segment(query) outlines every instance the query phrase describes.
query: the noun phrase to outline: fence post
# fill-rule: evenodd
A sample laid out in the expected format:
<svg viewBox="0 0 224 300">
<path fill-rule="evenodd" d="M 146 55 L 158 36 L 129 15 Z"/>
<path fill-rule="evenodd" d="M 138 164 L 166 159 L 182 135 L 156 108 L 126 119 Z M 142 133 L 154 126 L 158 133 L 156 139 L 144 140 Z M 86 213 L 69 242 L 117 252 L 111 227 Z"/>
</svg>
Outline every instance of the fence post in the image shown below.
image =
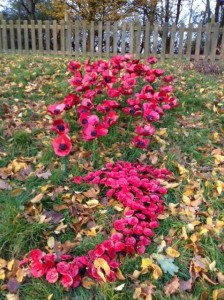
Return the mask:
<svg viewBox="0 0 224 300">
<path fill-rule="evenodd" d="M 122 29 L 121 42 L 122 40 L 121 47 L 121 54 L 123 55 L 125 54 L 126 38 L 126 22 L 123 22 L 122 25 Z"/>
<path fill-rule="evenodd" d="M 17 44 L 18 48 L 18 53 L 22 53 L 22 34 L 21 25 L 21 21 L 19 20 L 16 21 L 17 33 L 17 38 L 18 46 Z"/>
<path fill-rule="evenodd" d="M 153 41 L 153 56 L 156 56 L 157 53 L 158 39 L 159 23 L 157 22 L 159 21 L 155 22 L 154 26 Z"/>
<path fill-rule="evenodd" d="M 110 56 L 110 21 L 107 21 L 106 24 L 106 58 L 109 58 Z"/>
<path fill-rule="evenodd" d="M 179 38 L 178 53 L 178 60 L 181 60 L 182 59 L 183 51 L 183 40 L 185 27 L 184 23 L 182 23 L 179 31 Z"/>
<path fill-rule="evenodd" d="M 3 13 L 0 13 L 0 53 L 1 53 L 3 49 L 2 38 L 2 28 L 1 30 L 2 27 Z"/>
<path fill-rule="evenodd" d="M 15 42 L 14 27 L 14 21 L 12 20 L 9 21 L 10 33 L 10 48 L 12 53 L 15 53 Z"/>
<path fill-rule="evenodd" d="M 190 23 L 189 25 L 187 39 L 187 43 L 186 58 L 189 62 L 191 58 L 191 53 L 192 39 L 193 27 L 193 23 Z"/>
<path fill-rule="evenodd" d="M 198 61 L 200 56 L 200 48 L 201 44 L 202 28 L 202 23 L 199 23 L 198 26 L 197 32 L 197 36 L 195 50 L 195 61 Z"/>
<path fill-rule="evenodd" d="M 204 53 L 205 60 L 209 60 L 208 59 L 210 53 L 211 37 L 211 23 L 207 23 L 206 28 L 206 36 L 205 40 Z"/>
<path fill-rule="evenodd" d="M 166 47 L 167 37 L 168 23 L 165 23 L 162 29 L 162 43 L 161 47 L 162 45 L 161 56 L 161 61 L 164 61 L 165 60 L 166 52 Z"/>
<path fill-rule="evenodd" d="M 174 47 L 175 41 L 176 27 L 176 23 L 173 23 L 171 28 L 170 37 L 170 43 L 169 54 L 169 58 L 173 58 L 174 54 Z"/>
<path fill-rule="evenodd" d="M 210 56 L 211 61 L 215 61 L 216 57 L 217 43 L 218 38 L 219 24 L 217 23 L 215 23 L 212 27 L 211 46 L 212 44 L 211 51 L 211 58 Z"/>
<path fill-rule="evenodd" d="M 145 27 L 145 34 L 144 49 L 144 55 L 145 59 L 149 56 L 150 50 L 150 22 L 146 22 Z"/>
</svg>

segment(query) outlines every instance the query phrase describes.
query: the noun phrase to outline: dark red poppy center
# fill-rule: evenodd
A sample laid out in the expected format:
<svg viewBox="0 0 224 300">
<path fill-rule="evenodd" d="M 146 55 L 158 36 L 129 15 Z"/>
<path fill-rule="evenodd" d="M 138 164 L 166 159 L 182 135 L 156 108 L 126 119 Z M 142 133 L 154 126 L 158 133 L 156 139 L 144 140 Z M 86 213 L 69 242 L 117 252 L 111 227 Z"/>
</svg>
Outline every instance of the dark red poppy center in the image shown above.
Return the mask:
<svg viewBox="0 0 224 300">
<path fill-rule="evenodd" d="M 147 120 L 151 121 L 152 119 L 153 121 L 153 116 L 152 115 L 148 115 L 147 118 Z"/>
<path fill-rule="evenodd" d="M 145 143 L 142 141 L 138 141 L 137 143 L 137 147 L 145 146 Z"/>
<path fill-rule="evenodd" d="M 55 114 L 59 114 L 60 112 L 60 111 L 57 107 L 54 111 Z"/>
<path fill-rule="evenodd" d="M 83 119 L 82 122 L 83 126 L 84 125 L 88 123 L 88 120 L 87 119 Z"/>
<path fill-rule="evenodd" d="M 97 133 L 96 130 L 94 130 L 91 132 L 91 136 L 95 137 L 96 135 L 97 137 Z"/>
<path fill-rule="evenodd" d="M 65 130 L 65 128 L 63 124 L 59 124 L 58 126 L 57 124 L 57 129 L 61 132 Z"/>
<path fill-rule="evenodd" d="M 105 76 L 104 79 L 106 83 L 110 83 L 111 81 L 111 77 L 109 76 Z"/>
<path fill-rule="evenodd" d="M 67 145 L 63 143 L 62 142 L 59 146 L 59 148 L 62 152 L 63 151 L 67 149 Z"/>
</svg>

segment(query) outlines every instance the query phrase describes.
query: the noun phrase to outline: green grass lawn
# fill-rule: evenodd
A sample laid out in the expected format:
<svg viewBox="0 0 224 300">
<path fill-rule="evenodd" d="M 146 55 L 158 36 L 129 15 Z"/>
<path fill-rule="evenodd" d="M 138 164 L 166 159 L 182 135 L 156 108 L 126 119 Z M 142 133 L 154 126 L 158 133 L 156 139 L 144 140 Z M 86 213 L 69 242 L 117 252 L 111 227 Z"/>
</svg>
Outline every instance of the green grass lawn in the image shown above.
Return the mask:
<svg viewBox="0 0 224 300">
<path fill-rule="evenodd" d="M 153 299 L 195 299 L 224 299 L 224 267 L 224 202 L 223 198 L 224 184 L 223 176 L 224 172 L 224 88 L 223 75 L 205 75 L 197 71 L 192 65 L 174 62 L 159 65 L 175 76 L 175 94 L 179 99 L 179 107 L 166 113 L 156 125 L 158 129 L 147 151 L 137 150 L 130 146 L 133 124 L 129 124 L 129 134 L 124 137 L 122 125 L 111 129 L 111 135 L 102 138 L 97 145 L 96 168 L 103 167 L 106 162 L 120 160 L 138 161 L 158 167 L 165 167 L 174 173 L 175 182 L 168 183 L 169 193 L 164 197 L 166 210 L 160 217 L 160 227 L 156 229 L 152 244 L 148 248 L 144 258 L 154 257 L 157 253 L 165 255 L 170 247 L 178 252 L 173 262 L 179 268 L 176 277 L 164 272 L 157 280 L 153 274 L 153 268 L 149 267 L 145 273 L 136 278 L 132 273 L 137 270 L 141 272 L 142 256 L 126 257 L 123 261 L 121 270 L 126 280 L 109 284 L 95 284 L 90 290 L 80 287 L 72 291 L 66 291 L 59 285 L 51 285 L 41 279 L 25 279 L 18 291 L 19 300 L 45 300 L 124 299 L 133 299 L 133 294 L 137 295 L 136 289 L 141 289 L 142 293 L 137 299 L 145 299 L 143 292 L 151 287 L 154 292 Z M 68 175 L 65 174 L 63 161 L 55 156 L 51 143 L 53 135 L 50 129 L 51 118 L 46 111 L 47 105 L 59 101 L 72 90 L 68 82 L 67 64 L 69 60 L 64 58 L 35 56 L 0 56 L 0 226 L 0 258 L 7 260 L 20 259 L 34 247 L 47 251 L 49 237 L 54 237 L 55 243 L 61 243 L 62 248 L 68 246 L 70 240 L 72 254 L 77 255 L 84 254 L 106 238 L 115 215 L 119 214 L 115 205 L 104 207 L 99 207 L 85 211 L 80 208 L 79 215 L 86 214 L 86 218 L 95 223 L 97 233 L 92 233 L 86 229 L 87 222 L 81 227 L 76 215 L 71 212 L 72 208 L 71 201 L 78 202 L 80 193 L 91 188 L 84 185 L 77 186 L 70 180 L 76 175 L 83 175 L 94 168 L 91 164 L 91 144 L 82 141 L 77 125 L 74 121 L 74 111 L 66 115 L 71 124 L 74 150 L 69 157 Z M 56 211 L 60 216 L 52 223 L 42 217 L 45 211 Z M 0 280 L 0 299 L 18 299 L 6 297 L 6 280 Z M 40 193 L 44 194 L 42 200 L 37 203 L 29 202 Z M 65 204 L 69 206 L 70 210 L 63 208 Z M 115 289 L 124 283 L 124 288 Z M 155 258 L 154 264 L 159 265 Z M 190 278 L 194 283 L 188 283 Z"/>
</svg>

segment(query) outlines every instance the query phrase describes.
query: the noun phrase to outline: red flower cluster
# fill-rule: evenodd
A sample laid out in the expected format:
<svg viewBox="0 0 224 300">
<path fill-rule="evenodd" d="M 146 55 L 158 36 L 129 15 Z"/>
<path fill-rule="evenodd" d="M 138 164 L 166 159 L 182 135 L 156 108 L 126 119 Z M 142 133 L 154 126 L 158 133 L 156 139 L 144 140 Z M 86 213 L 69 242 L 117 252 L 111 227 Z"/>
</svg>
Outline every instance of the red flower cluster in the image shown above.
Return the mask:
<svg viewBox="0 0 224 300">
<path fill-rule="evenodd" d="M 78 121 L 82 128 L 82 135 L 85 140 L 89 141 L 107 135 L 110 127 L 114 125 L 118 120 L 119 116 L 117 112 L 118 109 L 127 115 L 139 117 L 139 122 L 142 124 L 136 128 L 137 136 L 132 140 L 135 146 L 141 148 L 147 148 L 150 140 L 142 137 L 153 135 L 155 131 L 151 123 L 158 121 L 165 111 L 177 106 L 178 102 L 176 98 L 172 96 L 173 88 L 171 85 L 166 85 L 160 84 L 157 92 L 152 85 L 158 78 L 162 78 L 164 82 L 169 83 L 173 80 L 173 76 L 169 75 L 162 77 L 165 71 L 160 69 L 153 69 L 151 66 L 157 62 L 156 57 L 149 57 L 146 64 L 141 63 L 140 60 L 132 59 L 131 55 L 118 55 L 113 57 L 110 61 L 98 60 L 91 64 L 89 59 L 85 62 L 83 71 L 80 62 L 76 61 L 69 62 L 68 70 L 74 75 L 68 82 L 75 88 L 75 92 L 70 94 L 65 97 L 62 103 L 49 105 L 48 111 L 52 116 L 56 117 L 64 111 L 68 111 L 75 106 L 78 114 Z M 58 156 L 67 156 L 71 150 L 71 142 L 67 135 L 69 131 L 69 126 L 60 119 L 56 119 L 53 123 L 52 130 L 58 133 L 59 137 L 54 140 L 53 145 L 55 152 Z M 138 92 L 139 87 L 143 87 Z"/>
<path fill-rule="evenodd" d="M 75 288 L 80 284 L 83 276 L 87 276 L 92 277 L 99 281 L 103 279 L 113 282 L 117 277 L 117 269 L 119 265 L 118 259 L 119 255 L 131 254 L 135 252 L 143 254 L 150 243 L 153 235 L 153 229 L 159 226 L 157 219 L 158 215 L 163 212 L 163 203 L 161 196 L 167 192 L 165 188 L 161 186 L 157 179 L 163 179 L 172 173 L 164 169 L 155 169 L 151 166 L 146 166 L 141 164 L 118 161 L 116 164 L 109 163 L 103 169 L 88 173 L 83 179 L 88 184 L 98 184 L 107 188 L 106 194 L 109 199 L 112 195 L 124 205 L 124 214 L 122 218 L 115 220 L 114 225 L 115 232 L 106 240 L 88 252 L 86 256 L 73 257 L 70 255 L 64 255 L 46 254 L 38 249 L 32 250 L 28 257 L 23 260 L 20 265 L 26 264 L 30 264 L 30 272 L 33 277 L 40 277 L 45 276 L 48 283 L 54 283 L 60 281 L 65 288 L 71 287 Z M 107 272 L 102 275 L 95 262 L 99 259 L 106 263 L 107 268 Z M 82 183 L 82 178 L 79 176 L 73 179 L 75 183 Z"/>
</svg>

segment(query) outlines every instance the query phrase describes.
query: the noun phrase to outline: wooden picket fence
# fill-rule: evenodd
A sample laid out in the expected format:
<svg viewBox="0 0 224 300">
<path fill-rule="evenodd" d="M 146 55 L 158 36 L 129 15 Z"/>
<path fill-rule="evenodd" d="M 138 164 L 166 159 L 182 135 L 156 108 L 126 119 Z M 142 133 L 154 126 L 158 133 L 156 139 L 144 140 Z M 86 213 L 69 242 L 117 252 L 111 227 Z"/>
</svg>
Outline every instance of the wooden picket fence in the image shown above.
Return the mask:
<svg viewBox="0 0 224 300">
<path fill-rule="evenodd" d="M 162 60 L 169 58 L 192 60 L 196 60 L 203 59 L 212 61 L 224 58 L 224 28 L 220 28 L 218 24 L 213 24 L 209 23 L 204 26 L 200 24 L 195 27 L 192 23 L 187 27 L 183 24 L 178 28 L 175 23 L 170 26 L 167 24 L 161 27 L 157 22 L 152 27 L 148 22 L 144 26 L 137 22 L 104 22 L 68 21 L 29 21 L 25 20 L 9 21 L 2 19 L 0 22 L 0 53 L 21 53 L 44 54 L 57 54 L 70 57 L 73 56 L 77 57 L 81 56 L 94 58 L 95 57 L 100 57 L 108 58 L 119 53 L 123 54 L 128 53 L 132 54 L 137 58 L 145 58 L 151 55 L 155 55 Z"/>
</svg>

